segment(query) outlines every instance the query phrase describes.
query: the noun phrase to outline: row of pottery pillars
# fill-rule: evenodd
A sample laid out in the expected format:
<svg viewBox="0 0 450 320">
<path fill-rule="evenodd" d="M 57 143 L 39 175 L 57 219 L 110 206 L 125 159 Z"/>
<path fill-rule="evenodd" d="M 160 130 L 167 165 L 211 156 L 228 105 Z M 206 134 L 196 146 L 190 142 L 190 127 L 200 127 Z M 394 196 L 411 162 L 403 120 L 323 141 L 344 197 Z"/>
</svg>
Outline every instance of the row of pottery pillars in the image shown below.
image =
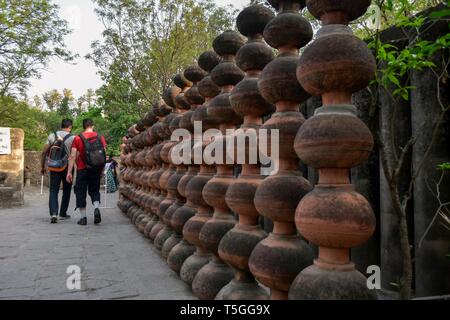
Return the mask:
<svg viewBox="0 0 450 320">
<path fill-rule="evenodd" d="M 348 24 L 365 13 L 370 4 L 369 0 L 348 1 L 316 0 L 269 0 L 277 15 L 263 5 L 253 5 L 243 10 L 237 18 L 237 28 L 248 40 L 245 44 L 239 32 L 225 31 L 213 41 L 214 51 L 206 51 L 198 59 L 198 64 L 187 68 L 172 79 L 175 85 L 164 92 L 163 97 L 128 133 L 128 139 L 124 139 L 121 158 L 123 183 L 118 205 L 144 235 L 153 241 L 172 270 L 191 286 L 195 295 L 201 299 L 371 299 L 376 297 L 367 287 L 365 277 L 357 271 L 350 259 L 350 249 L 365 242 L 374 231 L 375 219 L 367 200 L 355 191 L 350 181 L 350 169 L 366 161 L 373 147 L 373 139 L 367 127 L 356 116 L 356 109 L 351 103 L 352 94 L 368 85 L 375 72 L 375 61 L 365 43 L 354 36 Z M 261 134 L 259 129 L 267 129 L 269 140 L 279 138 L 279 158 L 272 161 L 273 174 L 266 178 L 261 175 L 260 156 L 266 158 L 272 155 L 270 148 L 258 150 L 258 146 L 246 144 L 244 149 L 228 149 L 226 144 Z M 306 122 L 299 108 L 311 95 L 322 97 L 323 105 Z M 319 172 L 319 182 L 314 188 L 300 173 L 300 160 Z M 323 25 L 314 41 L 307 46 L 313 37 L 312 26 L 299 12 L 306 7 Z M 171 134 L 178 128 L 189 131 L 190 138 L 171 142 Z M 260 216 L 270 219 L 274 226 L 269 236 L 259 227 Z M 192 151 L 189 157 L 177 162 L 173 154 L 180 156 L 186 148 Z M 239 176 L 235 176 L 239 155 L 245 157 Z M 319 248 L 317 259 L 305 239 Z M 195 130 L 194 125 L 200 123 L 203 130 Z M 250 162 L 255 151 L 258 161 Z M 220 156 L 209 151 L 221 149 Z M 279 51 L 274 59 L 272 47 Z M 269 134 L 274 129 L 278 130 L 277 136 Z M 238 129 L 231 135 L 227 129 Z M 194 161 L 199 154 L 202 162 Z M 200 156 L 213 153 L 210 158 Z M 301 55 L 298 50 L 306 46 Z"/>
</svg>

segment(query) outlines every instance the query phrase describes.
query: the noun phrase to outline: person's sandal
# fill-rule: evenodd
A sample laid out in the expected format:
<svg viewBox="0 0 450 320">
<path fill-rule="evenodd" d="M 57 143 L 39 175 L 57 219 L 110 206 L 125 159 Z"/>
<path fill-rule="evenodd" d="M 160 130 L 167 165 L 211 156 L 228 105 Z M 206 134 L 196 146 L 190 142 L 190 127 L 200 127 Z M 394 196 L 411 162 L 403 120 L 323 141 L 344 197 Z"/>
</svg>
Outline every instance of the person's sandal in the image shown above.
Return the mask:
<svg viewBox="0 0 450 320">
<path fill-rule="evenodd" d="M 77 223 L 80 225 L 87 225 L 87 217 L 83 217 L 85 218 L 81 218 Z"/>
</svg>

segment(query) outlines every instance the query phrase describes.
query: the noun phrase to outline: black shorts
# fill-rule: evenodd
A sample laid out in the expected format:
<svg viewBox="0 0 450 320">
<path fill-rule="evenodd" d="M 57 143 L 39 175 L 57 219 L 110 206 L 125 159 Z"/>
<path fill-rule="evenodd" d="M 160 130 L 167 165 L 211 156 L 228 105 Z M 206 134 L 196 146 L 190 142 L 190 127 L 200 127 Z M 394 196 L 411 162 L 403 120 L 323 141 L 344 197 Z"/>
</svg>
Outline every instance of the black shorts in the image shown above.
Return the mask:
<svg viewBox="0 0 450 320">
<path fill-rule="evenodd" d="M 83 169 L 77 171 L 76 182 L 74 187 L 74 191 L 76 196 L 76 208 L 86 208 L 86 199 L 88 193 L 90 197 L 93 204 L 96 200 L 100 202 L 100 183 L 102 170 L 94 169 Z"/>
</svg>

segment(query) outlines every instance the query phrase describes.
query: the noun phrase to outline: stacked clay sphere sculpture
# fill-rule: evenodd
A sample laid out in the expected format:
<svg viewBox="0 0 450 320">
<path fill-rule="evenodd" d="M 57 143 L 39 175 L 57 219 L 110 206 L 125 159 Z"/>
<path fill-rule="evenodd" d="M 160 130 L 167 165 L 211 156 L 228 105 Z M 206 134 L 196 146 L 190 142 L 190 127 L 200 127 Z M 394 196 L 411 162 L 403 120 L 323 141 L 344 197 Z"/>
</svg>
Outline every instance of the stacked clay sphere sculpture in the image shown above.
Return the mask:
<svg viewBox="0 0 450 320">
<path fill-rule="evenodd" d="M 177 191 L 179 202 L 174 204 L 175 208 L 171 217 L 171 223 L 174 233 L 166 242 L 163 247 L 163 256 L 165 251 L 168 251 L 167 261 L 171 269 L 179 273 L 182 265 L 187 257 L 194 253 L 195 247 L 189 244 L 182 236 L 182 232 L 184 225 L 195 213 L 191 203 L 186 203 L 186 187 L 188 183 L 199 171 L 199 166 L 192 161 L 185 162 L 181 161 L 187 167 L 187 171 L 180 178 L 177 185 Z M 185 93 L 185 97 L 191 108 L 181 115 L 179 126 L 182 129 L 189 131 L 192 137 L 193 129 L 192 117 L 196 109 L 204 103 L 204 98 L 199 94 L 197 84 L 207 73 L 197 65 L 194 65 L 187 68 L 184 72 L 184 77 L 193 83 L 192 87 Z M 193 140 L 182 140 L 179 145 L 183 149 L 180 144 L 188 145 L 191 149 Z M 183 154 L 180 154 L 179 156 L 183 157 Z"/>
<path fill-rule="evenodd" d="M 206 51 L 198 59 L 198 66 L 194 66 L 185 70 L 185 77 L 194 83 L 193 87 L 186 93 L 186 97 L 191 105 L 192 111 L 184 114 L 180 123 L 182 127 L 191 132 L 191 138 L 189 141 L 185 140 L 184 143 L 188 144 L 191 148 L 194 146 L 194 121 L 200 121 L 208 123 L 206 116 L 207 105 L 211 99 L 219 93 L 219 89 L 211 80 L 207 73 L 219 63 L 220 59 L 213 51 Z M 178 187 L 179 191 L 186 199 L 185 205 L 175 211 L 172 223 L 176 232 L 183 234 L 184 225 L 196 212 L 196 206 L 186 194 L 186 190 L 190 180 L 198 174 L 199 170 L 199 165 L 195 163 L 195 159 L 191 158 L 189 169 L 185 176 L 181 179 Z M 183 236 L 183 240 L 172 249 L 168 257 L 168 263 L 172 270 L 179 273 L 186 259 L 194 254 L 196 247 L 192 244 Z M 202 259 L 207 261 L 208 256 L 200 254 L 200 259 L 197 255 L 198 264 L 203 263 Z"/>
<path fill-rule="evenodd" d="M 178 87 L 175 86 L 165 91 L 163 105 L 167 104 L 174 107 L 169 114 L 164 116 L 158 127 L 158 133 L 160 140 L 159 147 L 154 149 L 154 153 L 157 152 L 154 156 L 161 159 L 161 166 L 159 171 L 154 176 L 154 184 L 157 185 L 160 191 L 158 197 L 154 198 L 152 205 L 152 209 L 158 217 L 158 221 L 152 228 L 149 233 L 149 238 L 154 241 L 156 247 L 161 250 L 165 240 L 162 235 L 157 245 L 155 242 L 157 235 L 163 230 L 165 226 L 163 214 L 170 204 L 166 203 L 161 207 L 162 202 L 167 198 L 168 192 L 166 186 L 167 182 L 171 175 L 175 173 L 175 167 L 170 165 L 170 162 L 168 158 L 170 150 L 174 142 L 170 141 L 170 124 L 176 115 L 173 111 L 176 107 L 174 100 L 175 98 L 182 90 Z M 165 232 L 163 236 L 167 236 Z"/>
<path fill-rule="evenodd" d="M 187 165 L 190 163 L 184 163 L 178 159 L 179 155 L 174 152 L 171 152 L 170 158 L 173 163 L 175 160 L 178 164 L 176 173 L 169 179 L 167 187 L 170 193 L 174 194 L 175 202 L 166 210 L 165 219 L 173 231 L 171 236 L 164 243 L 161 253 L 164 258 L 168 259 L 169 255 L 172 250 L 182 239 L 180 226 L 184 224 L 191 216 L 184 216 L 183 221 L 180 221 L 180 215 L 175 216 L 176 212 L 186 203 L 185 189 L 187 180 L 183 178 L 187 172 Z M 180 108 L 180 116 L 171 122 L 171 126 L 190 131 L 193 130 L 191 122 L 193 112 L 191 109 L 191 102 L 196 106 L 204 101 L 203 97 L 198 93 L 197 82 L 202 79 L 204 75 L 204 71 L 197 66 L 187 68 L 184 72 L 183 78 L 190 82 L 193 86 L 183 88 L 183 103 L 180 103 L 180 95 L 177 100 L 183 109 Z M 176 146 L 180 147 L 187 143 L 191 143 L 188 141 L 180 141 Z M 173 146 L 172 151 L 177 148 Z M 179 192 L 180 186 L 182 193 Z"/>
<path fill-rule="evenodd" d="M 162 162 L 160 155 L 161 150 L 162 146 L 161 141 L 161 137 L 159 136 L 161 125 L 161 121 L 163 120 L 163 116 L 159 115 L 159 120 L 156 124 L 152 126 L 151 131 L 155 140 L 155 144 L 151 150 L 149 155 L 152 159 L 153 163 L 153 167 L 151 171 L 151 175 L 149 177 L 151 187 L 152 185 L 152 190 L 148 205 L 150 211 L 152 215 L 152 217 L 147 224 L 144 229 L 144 235 L 152 240 L 150 233 L 154 226 L 158 223 L 159 219 L 156 208 L 155 203 L 156 199 L 160 196 L 161 192 L 159 184 L 159 179 L 161 174 Z M 154 107 L 154 112 L 157 112 Z"/>
<path fill-rule="evenodd" d="M 214 299 L 223 286 L 230 282 L 234 274 L 231 268 L 221 260 L 218 254 L 218 246 L 222 238 L 235 224 L 235 220 L 225 201 L 225 195 L 228 188 L 233 179 L 234 165 L 228 161 L 225 146 L 227 129 L 233 129 L 242 121 L 232 108 L 229 99 L 230 93 L 236 84 L 245 76 L 235 63 L 235 54 L 243 44 L 243 40 L 237 32 L 226 31 L 215 39 L 213 45 L 215 52 L 222 57 L 222 61 L 211 71 L 211 78 L 221 89 L 220 94 L 213 98 L 208 105 L 207 115 L 217 120 L 220 132 L 205 149 L 205 154 L 212 154 L 217 144 L 222 152 L 219 161 L 215 159 L 203 159 L 215 165 L 217 169 L 217 173 L 205 186 L 202 193 L 204 199 L 207 204 L 214 208 L 213 217 L 205 223 L 200 232 L 199 239 L 203 247 L 212 254 L 212 259 L 197 274 L 192 283 L 193 292 L 198 298 L 206 300 Z"/>
<path fill-rule="evenodd" d="M 268 130 L 270 135 L 271 130 L 277 130 L 279 137 L 279 147 L 277 163 L 276 173 L 266 178 L 258 188 L 254 200 L 256 208 L 261 215 L 273 221 L 274 227 L 272 232 L 256 246 L 251 255 L 249 263 L 251 271 L 260 282 L 271 289 L 271 298 L 286 300 L 291 283 L 298 273 L 313 262 L 313 254 L 311 248 L 297 233 L 294 220 L 296 208 L 299 202 L 312 188 L 309 182 L 304 178 L 299 170 L 299 160 L 294 149 L 294 142 L 297 132 L 305 121 L 304 117 L 299 110 L 300 106 L 309 96 L 299 84 L 296 77 L 296 69 L 298 61 L 298 50 L 312 39 L 313 31 L 308 21 L 299 14 L 302 1 L 269 1 L 276 9 L 280 9 L 279 14 L 265 27 L 264 36 L 268 44 L 278 49 L 278 57 L 266 66 L 261 75 L 259 82 L 259 87 L 261 94 L 267 101 L 276 105 L 276 111 L 272 116 L 261 128 Z"/>
<path fill-rule="evenodd" d="M 177 189 L 179 181 L 186 171 L 186 166 L 183 164 L 175 165 L 171 156 L 171 151 L 179 142 L 170 140 L 172 141 L 168 145 L 168 151 L 167 158 L 170 164 L 170 171 L 175 167 L 175 172 L 169 177 L 166 183 L 167 195 L 166 199 L 160 204 L 160 209 L 165 226 L 160 232 L 155 239 L 155 245 L 158 249 L 161 244 L 161 253 L 163 258 L 167 259 L 169 252 L 177 243 L 178 238 L 172 236 L 174 233 L 171 222 L 172 216 L 177 209 L 182 206 L 184 200 L 179 194 Z M 176 111 L 172 120 L 169 125 L 169 127 L 171 134 L 180 127 L 180 122 L 184 114 L 191 108 L 185 96 L 185 92 L 191 88 L 192 83 L 185 78 L 183 74 L 178 74 L 173 80 L 175 84 L 182 90 L 175 98 Z"/>
<path fill-rule="evenodd" d="M 300 159 L 319 172 L 319 182 L 313 190 L 301 200 L 297 208 L 295 219 L 298 230 L 307 239 L 319 247 L 318 257 L 313 264 L 298 274 L 289 291 L 289 299 L 375 299 L 375 293 L 367 287 L 366 278 L 356 270 L 354 265 L 350 260 L 350 248 L 359 246 L 369 239 L 375 228 L 375 216 L 367 200 L 355 191 L 349 179 L 350 169 L 366 161 L 373 148 L 373 138 L 367 126 L 357 118 L 355 106 L 351 105 L 351 94 L 366 87 L 374 76 L 376 67 L 374 58 L 364 42 L 353 35 L 348 23 L 364 14 L 370 4 L 370 0 L 345 1 L 317 0 L 308 0 L 306 4 L 311 14 L 322 21 L 323 25 L 318 32 L 317 39 L 309 45 L 301 56 L 298 64 L 297 75 L 299 82 L 310 94 L 322 96 L 323 107 L 317 109 L 314 116 L 306 121 L 299 130 L 295 142 L 295 149 Z"/>
<path fill-rule="evenodd" d="M 215 299 L 232 300 L 267 299 L 267 293 L 255 280 L 249 269 L 248 260 L 253 249 L 267 235 L 261 228 L 259 224 L 259 214 L 254 205 L 254 195 L 263 178 L 260 174 L 261 172 L 257 147 L 250 144 L 257 141 L 258 131 L 263 122 L 263 117 L 273 112 L 274 108 L 272 104 L 264 100 L 260 94 L 258 87 L 258 80 L 262 70 L 273 58 L 273 53 L 271 48 L 265 44 L 262 38 L 262 34 L 266 25 L 273 17 L 273 13 L 267 8 L 261 5 L 255 5 L 244 9 L 237 18 L 237 26 L 240 32 L 248 38 L 248 42 L 238 50 L 235 61 L 245 74 L 244 79 L 235 86 L 230 95 L 230 100 L 233 110 L 243 119 L 243 123 L 233 136 L 236 140 L 245 135 L 249 134 L 255 138 L 246 143 L 243 149 L 236 148 L 234 155 L 244 154 L 245 158 L 242 163 L 242 170 L 238 178 L 231 183 L 226 192 L 225 200 L 228 207 L 239 216 L 239 220 L 235 227 L 225 234 L 219 245 L 219 256 L 226 262 L 234 268 L 234 279 L 219 292 Z M 256 161 L 252 164 L 250 154 L 256 152 Z"/>
<path fill-rule="evenodd" d="M 183 264 L 180 271 L 180 276 L 182 280 L 191 285 L 199 270 L 209 262 L 211 255 L 203 246 L 199 238 L 200 232 L 205 223 L 212 217 L 213 209 L 205 201 L 202 194 L 204 188 L 208 181 L 212 179 L 216 171 L 215 166 L 206 164 L 202 158 L 199 173 L 187 183 L 185 190 L 187 201 L 194 210 L 196 214 L 186 222 L 183 228 L 183 238 L 190 244 L 196 247 L 195 252 L 186 259 Z M 192 117 L 193 124 L 200 122 L 203 132 L 216 126 L 217 120 L 210 117 L 207 113 L 208 106 L 212 99 L 220 93 L 220 89 L 211 79 L 209 75 L 197 83 L 199 93 L 204 97 L 205 101 L 203 105 L 196 108 Z M 214 51 L 206 51 L 199 57 L 198 62 L 199 66 L 206 72 L 211 72 L 220 61 L 220 57 Z M 203 136 L 198 136 L 194 135 L 192 154 L 194 158 L 196 154 L 202 155 L 204 148 L 207 144 L 207 141 L 203 141 Z"/>
</svg>

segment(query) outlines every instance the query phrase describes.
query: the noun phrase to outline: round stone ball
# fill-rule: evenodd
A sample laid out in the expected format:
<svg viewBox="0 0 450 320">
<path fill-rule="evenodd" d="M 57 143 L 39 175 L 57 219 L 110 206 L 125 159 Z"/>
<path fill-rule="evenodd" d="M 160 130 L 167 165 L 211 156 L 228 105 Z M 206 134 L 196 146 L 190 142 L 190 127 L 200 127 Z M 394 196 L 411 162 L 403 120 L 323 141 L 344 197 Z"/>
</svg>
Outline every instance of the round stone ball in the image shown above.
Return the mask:
<svg viewBox="0 0 450 320">
<path fill-rule="evenodd" d="M 199 86 L 195 85 L 192 87 L 187 91 L 186 92 L 184 96 L 187 101 L 190 105 L 201 105 L 204 103 L 205 99 L 199 92 L 198 87 Z"/>
<path fill-rule="evenodd" d="M 268 237 L 261 241 L 254 249 L 251 254 L 249 261 L 250 270 L 257 280 L 272 289 L 285 292 L 288 292 L 291 284 L 299 272 L 313 263 L 313 253 L 309 245 L 298 236 L 294 235 L 282 235 L 270 233 Z"/>
<path fill-rule="evenodd" d="M 221 56 L 228 55 L 235 55 L 240 48 L 245 44 L 244 40 L 240 34 L 235 31 L 229 30 L 224 32 L 215 38 L 213 42 L 213 46 L 214 50 L 217 54 Z"/>
<path fill-rule="evenodd" d="M 240 48 L 236 56 L 236 62 L 237 66 L 245 72 L 249 70 L 262 70 L 267 64 L 273 60 L 274 56 L 273 50 L 263 42 L 258 40 L 249 42 Z"/>
<path fill-rule="evenodd" d="M 245 77 L 244 72 L 233 62 L 226 61 L 221 63 L 214 68 L 211 72 L 211 78 L 216 85 L 220 87 L 228 85 L 235 85 L 241 81 Z"/>
<path fill-rule="evenodd" d="M 375 60 L 370 50 L 368 49 L 367 44 L 352 34 L 349 27 L 337 25 L 329 25 L 322 28 L 318 38 L 307 47 L 299 59 L 297 71 L 297 77 L 302 86 L 311 94 L 316 96 L 333 91 L 353 93 L 365 88 L 375 76 L 376 68 Z"/>
<path fill-rule="evenodd" d="M 209 117 L 220 120 L 221 123 L 227 123 L 238 124 L 242 122 L 242 119 L 235 112 L 231 106 L 230 101 L 230 93 L 222 93 L 213 98 L 208 105 L 207 114 Z"/>
<path fill-rule="evenodd" d="M 294 12 L 283 12 L 269 22 L 264 31 L 264 38 L 269 45 L 275 48 L 279 48 L 283 46 L 287 46 L 298 49 L 304 46 L 310 42 L 313 36 L 313 31 L 310 23 L 298 13 Z"/>
<path fill-rule="evenodd" d="M 150 111 L 146 113 L 143 119 L 144 125 L 148 127 L 152 126 L 153 124 L 157 122 L 157 119 L 158 121 L 156 114 L 152 111 Z"/>
<path fill-rule="evenodd" d="M 180 73 L 176 75 L 175 75 L 173 79 L 174 84 L 180 88 L 183 89 L 186 87 L 189 87 L 193 85 L 189 80 L 185 78 L 184 73 Z"/>
<path fill-rule="evenodd" d="M 178 109 L 185 110 L 189 110 L 191 106 L 186 98 L 184 93 L 183 92 L 181 93 L 175 97 L 175 103 Z"/>
<path fill-rule="evenodd" d="M 199 65 L 201 69 L 206 70 L 204 71 L 209 72 L 220 63 L 222 59 L 217 53 L 212 50 L 209 50 L 204 52 L 199 56 L 198 61 L 198 65 Z"/>
<path fill-rule="evenodd" d="M 197 84 L 200 95 L 206 98 L 210 98 L 214 97 L 219 94 L 221 90 L 212 80 L 210 76 L 206 76 Z"/>
<path fill-rule="evenodd" d="M 136 123 L 136 130 L 140 131 L 138 132 L 143 132 L 145 130 L 145 126 L 143 121 L 142 119 L 140 120 Z"/>
<path fill-rule="evenodd" d="M 354 116 L 336 113 L 324 113 L 319 116 L 315 116 L 307 120 L 301 127 L 297 135 L 294 143 L 294 147 L 299 158 L 306 164 L 316 169 L 327 168 L 352 168 L 357 166 L 366 161 L 372 151 L 374 143 L 373 137 L 369 129 L 361 120 Z M 325 111 L 334 107 L 324 107 Z"/>
<path fill-rule="evenodd" d="M 176 108 L 175 102 L 174 100 L 177 95 L 181 92 L 181 88 L 176 86 L 172 86 L 164 91 L 163 94 L 163 99 L 166 104 L 172 108 Z"/>
<path fill-rule="evenodd" d="M 188 67 L 184 70 L 184 77 L 189 81 L 193 83 L 196 83 L 205 77 L 207 73 L 201 68 L 197 65 L 193 65 Z"/>
<path fill-rule="evenodd" d="M 368 290 L 366 277 L 355 269 L 345 271 L 325 269 L 320 268 L 315 265 L 311 265 L 302 271 L 294 280 L 289 291 L 289 300 L 377 300 L 376 290 Z"/>
<path fill-rule="evenodd" d="M 280 101 L 292 101 L 301 103 L 307 100 L 310 96 L 310 94 L 306 92 L 296 79 L 296 71 L 298 60 L 298 55 L 286 54 L 278 57 L 266 66 L 262 72 L 258 84 L 259 90 L 263 98 L 270 103 L 274 104 Z"/>
<path fill-rule="evenodd" d="M 361 16 L 364 15 L 371 3 L 371 0 L 342 0 L 338 1 L 334 0 L 307 0 L 306 3 L 308 10 L 312 15 L 318 19 L 321 19 L 324 14 L 330 12 L 346 12 L 349 22 L 355 20 Z"/>
<path fill-rule="evenodd" d="M 274 18 L 274 13 L 268 8 L 262 5 L 252 5 L 242 10 L 237 17 L 236 25 L 240 33 L 245 36 L 250 38 L 255 35 L 263 33 L 264 29 L 268 22 Z"/>
<path fill-rule="evenodd" d="M 235 113 L 242 117 L 247 115 L 251 115 L 257 117 L 261 117 L 269 114 L 274 111 L 275 107 L 271 103 L 266 101 L 261 95 L 258 89 L 258 78 L 245 78 L 234 87 L 229 97 L 232 106 Z"/>
<path fill-rule="evenodd" d="M 318 185 L 302 199 L 297 208 L 295 216 L 295 221 L 298 231 L 307 239 L 316 245 L 331 248 L 343 249 L 356 247 L 366 242 L 371 236 L 375 230 L 376 224 L 375 216 L 369 203 L 365 197 L 355 191 L 351 185 L 337 186 L 332 185 L 328 186 L 322 186 Z"/>
</svg>

